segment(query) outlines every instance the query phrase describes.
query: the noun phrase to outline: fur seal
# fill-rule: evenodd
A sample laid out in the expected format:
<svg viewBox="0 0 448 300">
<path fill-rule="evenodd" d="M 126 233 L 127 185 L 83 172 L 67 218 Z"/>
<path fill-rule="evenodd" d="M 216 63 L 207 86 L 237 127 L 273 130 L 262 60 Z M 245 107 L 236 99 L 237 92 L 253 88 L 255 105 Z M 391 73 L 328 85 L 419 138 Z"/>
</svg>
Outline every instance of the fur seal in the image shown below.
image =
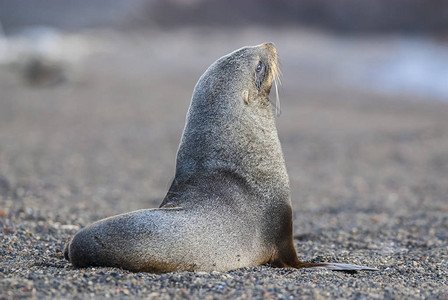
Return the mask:
<svg viewBox="0 0 448 300">
<path fill-rule="evenodd" d="M 306 263 L 298 259 L 293 243 L 292 220 L 289 181 L 269 99 L 272 84 L 279 72 L 276 49 L 272 43 L 266 43 L 256 46 L 244 47 L 224 56 L 211 65 L 201 77 L 195 87 L 177 155 L 175 178 L 166 196 L 158 209 L 144 209 L 103 219 L 77 232 L 65 248 L 65 256 L 75 267 L 102 266 L 120 267 L 129 270 L 161 273 L 179 270 L 196 271 L 226 271 L 242 267 L 269 264 L 278 267 L 307 268 L 315 267 L 337 270 L 375 270 L 371 268 L 348 264 Z"/>
</svg>

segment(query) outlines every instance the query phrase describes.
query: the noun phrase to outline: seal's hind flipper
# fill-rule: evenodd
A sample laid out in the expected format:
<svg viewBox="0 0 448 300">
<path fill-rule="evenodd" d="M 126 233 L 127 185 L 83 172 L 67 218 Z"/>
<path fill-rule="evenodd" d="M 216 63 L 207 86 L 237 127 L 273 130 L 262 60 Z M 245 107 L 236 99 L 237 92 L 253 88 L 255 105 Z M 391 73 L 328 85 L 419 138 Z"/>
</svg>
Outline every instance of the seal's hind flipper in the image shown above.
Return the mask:
<svg viewBox="0 0 448 300">
<path fill-rule="evenodd" d="M 302 262 L 300 261 L 293 266 L 296 268 L 302 268 L 323 269 L 335 271 L 344 271 L 348 272 L 357 271 L 379 271 L 379 269 L 375 268 L 357 265 L 344 263 L 314 263 Z"/>
<path fill-rule="evenodd" d="M 357 265 L 344 263 L 324 263 L 318 265 L 314 267 L 313 266 L 307 267 L 310 268 L 314 268 L 330 270 L 335 271 L 379 271 L 379 269 L 375 268 Z"/>
</svg>

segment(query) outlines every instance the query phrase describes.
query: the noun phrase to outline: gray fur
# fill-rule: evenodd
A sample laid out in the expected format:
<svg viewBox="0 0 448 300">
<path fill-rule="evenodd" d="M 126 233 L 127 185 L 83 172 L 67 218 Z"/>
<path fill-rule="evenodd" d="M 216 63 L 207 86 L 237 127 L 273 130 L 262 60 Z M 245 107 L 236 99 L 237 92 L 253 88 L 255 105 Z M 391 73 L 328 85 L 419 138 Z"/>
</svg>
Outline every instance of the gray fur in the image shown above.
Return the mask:
<svg viewBox="0 0 448 300">
<path fill-rule="evenodd" d="M 276 50 L 272 44 L 266 43 L 258 46 L 241 48 L 217 60 L 200 78 L 194 90 L 183 134 L 178 151 L 175 178 L 160 208 L 135 211 L 101 220 L 78 232 L 66 248 L 65 256 L 75 267 L 94 266 L 115 266 L 135 271 L 168 272 L 178 270 L 201 271 L 224 271 L 236 268 L 270 263 L 276 266 L 303 267 L 325 266 L 302 263 L 297 258 L 292 239 L 292 217 L 288 176 L 268 97 L 274 77 L 278 74 Z M 261 62 L 265 65 L 261 73 L 257 73 L 257 66 Z"/>
<path fill-rule="evenodd" d="M 276 251 L 276 224 L 282 216 L 274 211 L 290 214 L 289 181 L 268 98 L 275 71 L 277 59 L 275 49 L 270 43 L 252 47 L 244 47 L 221 58 L 209 67 L 199 80 L 195 88 L 187 117 L 186 124 L 177 155 L 176 175 L 172 185 L 160 208 L 136 211 L 101 220 L 78 232 L 67 247 L 66 256 L 75 267 L 94 265 L 115 266 L 137 271 L 166 272 L 176 270 L 205 271 L 215 270 L 223 271 L 240 267 L 267 263 Z M 265 68 L 259 91 L 256 85 L 256 67 L 261 60 L 265 63 Z"/>
</svg>

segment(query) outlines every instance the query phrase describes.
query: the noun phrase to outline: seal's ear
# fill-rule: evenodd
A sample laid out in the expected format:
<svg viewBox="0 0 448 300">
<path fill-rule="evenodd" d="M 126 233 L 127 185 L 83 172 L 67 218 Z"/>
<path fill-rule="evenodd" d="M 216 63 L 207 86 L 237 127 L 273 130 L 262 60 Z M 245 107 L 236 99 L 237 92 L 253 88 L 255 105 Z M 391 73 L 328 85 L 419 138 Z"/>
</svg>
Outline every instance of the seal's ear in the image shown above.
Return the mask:
<svg viewBox="0 0 448 300">
<path fill-rule="evenodd" d="M 242 94 L 244 103 L 246 105 L 248 105 L 250 101 L 249 98 L 249 93 L 246 89 Z"/>
<path fill-rule="evenodd" d="M 262 82 L 263 82 L 265 75 L 266 69 L 265 64 L 261 61 L 259 61 L 256 68 L 255 73 L 255 84 L 258 90 L 259 93 L 260 91 Z"/>
</svg>

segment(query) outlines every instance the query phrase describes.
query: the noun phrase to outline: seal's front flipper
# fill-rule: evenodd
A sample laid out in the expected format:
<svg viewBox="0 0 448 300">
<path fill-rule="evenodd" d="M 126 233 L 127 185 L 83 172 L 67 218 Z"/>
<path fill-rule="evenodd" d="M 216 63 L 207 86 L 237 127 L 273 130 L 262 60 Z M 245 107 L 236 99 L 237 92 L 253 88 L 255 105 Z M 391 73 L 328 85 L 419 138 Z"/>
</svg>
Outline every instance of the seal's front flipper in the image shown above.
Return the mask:
<svg viewBox="0 0 448 300">
<path fill-rule="evenodd" d="M 307 268 L 314 268 L 330 270 L 335 271 L 380 271 L 378 270 L 380 269 L 363 266 L 351 264 L 341 263 L 317 263 L 316 266 L 309 265 Z"/>
</svg>

